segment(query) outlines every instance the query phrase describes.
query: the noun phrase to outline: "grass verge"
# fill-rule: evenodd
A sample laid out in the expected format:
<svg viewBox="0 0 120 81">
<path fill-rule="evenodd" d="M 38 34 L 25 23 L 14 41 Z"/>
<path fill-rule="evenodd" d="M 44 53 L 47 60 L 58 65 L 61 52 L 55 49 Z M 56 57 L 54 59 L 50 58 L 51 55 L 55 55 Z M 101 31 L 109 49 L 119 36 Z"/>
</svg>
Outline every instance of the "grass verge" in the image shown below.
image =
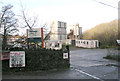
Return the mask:
<svg viewBox="0 0 120 81">
<path fill-rule="evenodd" d="M 102 58 L 109 59 L 119 61 L 120 61 L 120 55 L 114 55 L 110 56 L 112 55 L 108 55 L 105 57 Z"/>
</svg>

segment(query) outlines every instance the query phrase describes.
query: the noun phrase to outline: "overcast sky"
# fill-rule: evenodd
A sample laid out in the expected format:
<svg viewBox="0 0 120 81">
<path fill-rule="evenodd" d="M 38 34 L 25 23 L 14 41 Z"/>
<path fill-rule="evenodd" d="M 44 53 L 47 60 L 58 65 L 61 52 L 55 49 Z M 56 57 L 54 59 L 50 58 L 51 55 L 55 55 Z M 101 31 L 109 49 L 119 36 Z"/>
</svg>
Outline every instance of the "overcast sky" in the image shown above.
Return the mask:
<svg viewBox="0 0 120 81">
<path fill-rule="evenodd" d="M 15 14 L 20 14 L 21 9 L 20 2 L 22 3 L 24 8 L 26 9 L 29 14 L 29 15 L 34 16 L 34 15 L 38 16 L 39 21 L 39 25 L 43 25 L 44 23 L 48 23 L 48 25 L 53 21 L 62 21 L 67 22 L 68 31 L 70 29 L 71 29 L 70 25 L 75 25 L 73 24 L 79 23 L 79 24 L 83 29 L 83 31 L 87 30 L 101 23 L 108 22 L 109 22 L 115 19 L 118 19 L 118 11 L 117 6 L 118 8 L 118 1 L 120 0 L 0 0 L 0 5 L 3 6 L 7 4 L 12 4 L 13 6 L 13 10 Z M 23 33 L 26 31 L 20 31 Z M 102 4 L 103 3 L 105 4 Z"/>
</svg>

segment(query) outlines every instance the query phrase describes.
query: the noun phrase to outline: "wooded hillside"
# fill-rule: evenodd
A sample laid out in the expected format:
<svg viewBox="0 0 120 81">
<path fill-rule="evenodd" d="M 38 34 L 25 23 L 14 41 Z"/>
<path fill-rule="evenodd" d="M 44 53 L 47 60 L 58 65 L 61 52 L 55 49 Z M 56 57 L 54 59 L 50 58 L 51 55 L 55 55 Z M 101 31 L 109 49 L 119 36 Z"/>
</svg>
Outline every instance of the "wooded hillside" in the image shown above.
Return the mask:
<svg viewBox="0 0 120 81">
<path fill-rule="evenodd" d="M 91 29 L 86 31 L 86 32 L 83 33 L 83 39 L 95 39 L 99 40 L 101 46 L 113 46 L 117 45 L 116 41 L 118 38 L 118 20 L 114 20 L 112 21 L 107 23 L 103 23 L 98 25 L 95 27 Z"/>
</svg>

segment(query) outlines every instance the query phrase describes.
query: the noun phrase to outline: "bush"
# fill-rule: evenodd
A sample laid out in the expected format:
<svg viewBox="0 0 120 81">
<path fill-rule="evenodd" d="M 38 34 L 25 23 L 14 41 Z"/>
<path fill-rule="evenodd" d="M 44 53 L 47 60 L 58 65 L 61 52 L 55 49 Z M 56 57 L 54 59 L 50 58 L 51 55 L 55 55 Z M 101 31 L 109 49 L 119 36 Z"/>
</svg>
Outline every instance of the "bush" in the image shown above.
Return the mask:
<svg viewBox="0 0 120 81">
<path fill-rule="evenodd" d="M 63 55 L 64 51 L 62 50 L 55 50 L 39 49 L 35 49 L 33 50 L 24 50 L 25 52 L 25 59 L 26 57 L 25 62 L 26 62 L 25 65 L 27 65 L 23 68 L 9 68 L 9 60 L 3 60 L 2 63 L 3 72 L 8 72 L 12 71 L 13 72 L 22 71 L 26 71 L 41 70 L 48 70 L 56 68 L 56 69 L 65 68 L 69 68 L 70 65 L 69 60 L 70 59 L 63 59 Z M 15 49 L 11 49 L 11 51 L 23 51 L 23 49 L 13 48 Z M 68 54 L 69 54 L 69 53 L 67 50 Z"/>
<path fill-rule="evenodd" d="M 111 55 L 113 56 L 107 55 L 107 56 L 103 58 L 108 59 L 110 59 L 118 61 L 120 61 L 120 55 Z"/>
<path fill-rule="evenodd" d="M 108 54 L 107 56 L 103 58 L 107 59 L 111 59 L 113 58 L 109 55 Z"/>
</svg>

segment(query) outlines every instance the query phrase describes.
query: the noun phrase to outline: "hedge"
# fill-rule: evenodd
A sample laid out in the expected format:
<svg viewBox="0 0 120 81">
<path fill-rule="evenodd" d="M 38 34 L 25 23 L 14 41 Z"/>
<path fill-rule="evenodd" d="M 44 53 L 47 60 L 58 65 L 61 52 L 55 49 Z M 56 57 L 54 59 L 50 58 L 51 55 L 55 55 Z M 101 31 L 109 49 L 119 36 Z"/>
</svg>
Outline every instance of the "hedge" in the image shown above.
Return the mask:
<svg viewBox="0 0 120 81">
<path fill-rule="evenodd" d="M 43 70 L 58 69 L 64 68 L 68 68 L 70 67 L 70 63 L 69 59 L 71 58 L 65 59 L 63 59 L 63 53 L 67 52 L 69 57 L 69 49 L 67 50 L 62 51 L 64 50 L 55 50 L 39 49 L 31 49 L 27 50 L 19 49 L 11 49 L 11 51 L 25 51 L 25 67 L 19 67 L 9 68 L 9 60 L 3 60 L 2 63 L 2 71 L 5 72 L 9 72 L 13 71 L 11 72 L 22 71 L 28 71 Z"/>
</svg>

